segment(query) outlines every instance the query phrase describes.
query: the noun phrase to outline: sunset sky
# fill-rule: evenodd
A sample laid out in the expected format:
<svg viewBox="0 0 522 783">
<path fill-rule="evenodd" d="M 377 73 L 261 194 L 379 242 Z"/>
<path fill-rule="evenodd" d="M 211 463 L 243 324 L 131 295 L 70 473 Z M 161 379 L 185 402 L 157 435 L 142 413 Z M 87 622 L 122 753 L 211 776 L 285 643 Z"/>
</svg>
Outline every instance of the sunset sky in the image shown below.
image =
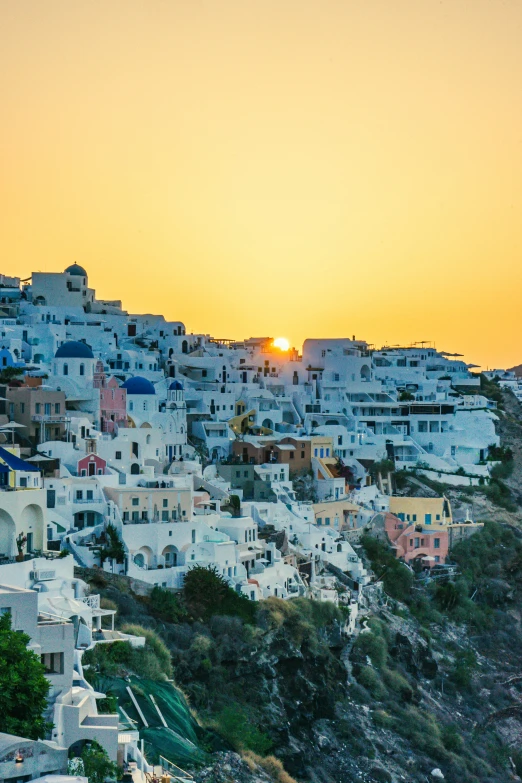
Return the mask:
<svg viewBox="0 0 522 783">
<path fill-rule="evenodd" d="M 355 336 L 377 344 L 433 340 L 441 350 L 458 351 L 482 366 L 509 366 L 522 362 L 522 347 L 519 343 L 522 295 L 522 2 L 515 0 L 0 0 L 0 272 L 25 277 L 33 271 L 60 271 L 75 260 L 87 268 L 90 283 L 103 298 L 121 298 L 129 311 L 162 313 L 185 322 L 188 330 L 230 338 L 280 334 L 299 347 L 305 337 Z"/>
</svg>

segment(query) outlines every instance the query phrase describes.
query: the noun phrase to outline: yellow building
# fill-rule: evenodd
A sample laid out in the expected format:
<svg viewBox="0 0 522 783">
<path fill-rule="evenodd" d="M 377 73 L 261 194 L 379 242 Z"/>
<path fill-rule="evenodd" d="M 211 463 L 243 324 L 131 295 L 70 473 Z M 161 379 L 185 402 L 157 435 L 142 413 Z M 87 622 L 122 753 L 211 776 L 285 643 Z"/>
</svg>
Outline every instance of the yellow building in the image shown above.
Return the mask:
<svg viewBox="0 0 522 783">
<path fill-rule="evenodd" d="M 313 504 L 315 523 L 319 526 L 333 527 L 339 530 L 348 529 L 352 529 L 356 527 L 356 518 L 360 508 L 359 506 L 347 500 L 336 500 L 332 501 L 326 501 Z"/>
<path fill-rule="evenodd" d="M 312 435 L 310 439 L 311 443 L 311 456 L 322 459 L 327 458 L 334 457 L 333 446 L 333 438 L 330 436 Z"/>
<path fill-rule="evenodd" d="M 451 506 L 449 500 L 444 497 L 437 498 L 417 497 L 409 497 L 391 496 L 389 511 L 403 521 L 417 524 L 439 526 L 453 524 Z"/>
</svg>

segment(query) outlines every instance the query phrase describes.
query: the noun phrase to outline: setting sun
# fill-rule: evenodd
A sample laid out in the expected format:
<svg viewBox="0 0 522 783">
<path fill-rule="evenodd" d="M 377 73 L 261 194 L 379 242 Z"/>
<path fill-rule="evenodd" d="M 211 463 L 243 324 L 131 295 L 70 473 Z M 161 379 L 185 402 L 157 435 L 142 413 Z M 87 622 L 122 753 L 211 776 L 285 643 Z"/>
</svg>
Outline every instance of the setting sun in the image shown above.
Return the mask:
<svg viewBox="0 0 522 783">
<path fill-rule="evenodd" d="M 288 351 L 290 347 L 290 343 L 289 343 L 288 339 L 287 339 L 283 337 L 279 337 L 273 340 L 273 346 L 278 348 L 283 351 Z"/>
</svg>

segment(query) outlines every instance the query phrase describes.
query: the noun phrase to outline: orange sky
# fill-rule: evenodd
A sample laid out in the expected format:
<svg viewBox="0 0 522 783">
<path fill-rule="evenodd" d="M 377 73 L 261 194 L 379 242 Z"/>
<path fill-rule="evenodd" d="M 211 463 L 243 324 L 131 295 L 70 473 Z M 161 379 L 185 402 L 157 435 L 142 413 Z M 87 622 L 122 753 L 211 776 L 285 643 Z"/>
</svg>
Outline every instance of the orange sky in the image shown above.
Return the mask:
<svg viewBox="0 0 522 783">
<path fill-rule="evenodd" d="M 483 366 L 508 366 L 522 361 L 518 343 L 522 288 L 522 2 L 513 0 L 0 0 L 0 272 L 25 276 L 34 270 L 58 271 L 74 260 L 85 266 L 100 297 L 120 297 L 131 312 L 159 312 L 186 323 L 188 330 L 238 338 L 254 335 L 284 335 L 299 346 L 306 336 L 356 336 L 378 344 L 433 340 L 441 350 L 457 350 Z"/>
</svg>

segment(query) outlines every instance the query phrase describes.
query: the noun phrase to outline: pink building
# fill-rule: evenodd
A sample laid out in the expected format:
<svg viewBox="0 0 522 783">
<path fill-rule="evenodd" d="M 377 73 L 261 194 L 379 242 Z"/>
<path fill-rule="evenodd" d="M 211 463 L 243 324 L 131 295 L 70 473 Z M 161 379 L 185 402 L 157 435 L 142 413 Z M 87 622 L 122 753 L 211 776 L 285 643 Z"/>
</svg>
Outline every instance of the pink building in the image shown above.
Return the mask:
<svg viewBox="0 0 522 783">
<path fill-rule="evenodd" d="M 107 462 L 95 453 L 91 453 L 86 455 L 78 461 L 77 468 L 77 476 L 91 476 L 104 475 L 105 473 Z"/>
<path fill-rule="evenodd" d="M 405 522 L 389 512 L 385 520 L 385 531 L 398 558 L 402 558 L 408 563 L 420 559 L 423 567 L 432 567 L 437 564 L 445 563 L 449 547 L 449 537 L 447 528 L 441 525 L 436 526 Z"/>
<path fill-rule="evenodd" d="M 124 427 L 127 425 L 126 402 L 126 389 L 120 387 L 116 378 L 111 376 L 108 380 L 103 368 L 103 364 L 100 360 L 96 365 L 93 382 L 94 387 L 100 389 L 100 427 L 102 432 L 114 433 L 115 427 Z"/>
</svg>

